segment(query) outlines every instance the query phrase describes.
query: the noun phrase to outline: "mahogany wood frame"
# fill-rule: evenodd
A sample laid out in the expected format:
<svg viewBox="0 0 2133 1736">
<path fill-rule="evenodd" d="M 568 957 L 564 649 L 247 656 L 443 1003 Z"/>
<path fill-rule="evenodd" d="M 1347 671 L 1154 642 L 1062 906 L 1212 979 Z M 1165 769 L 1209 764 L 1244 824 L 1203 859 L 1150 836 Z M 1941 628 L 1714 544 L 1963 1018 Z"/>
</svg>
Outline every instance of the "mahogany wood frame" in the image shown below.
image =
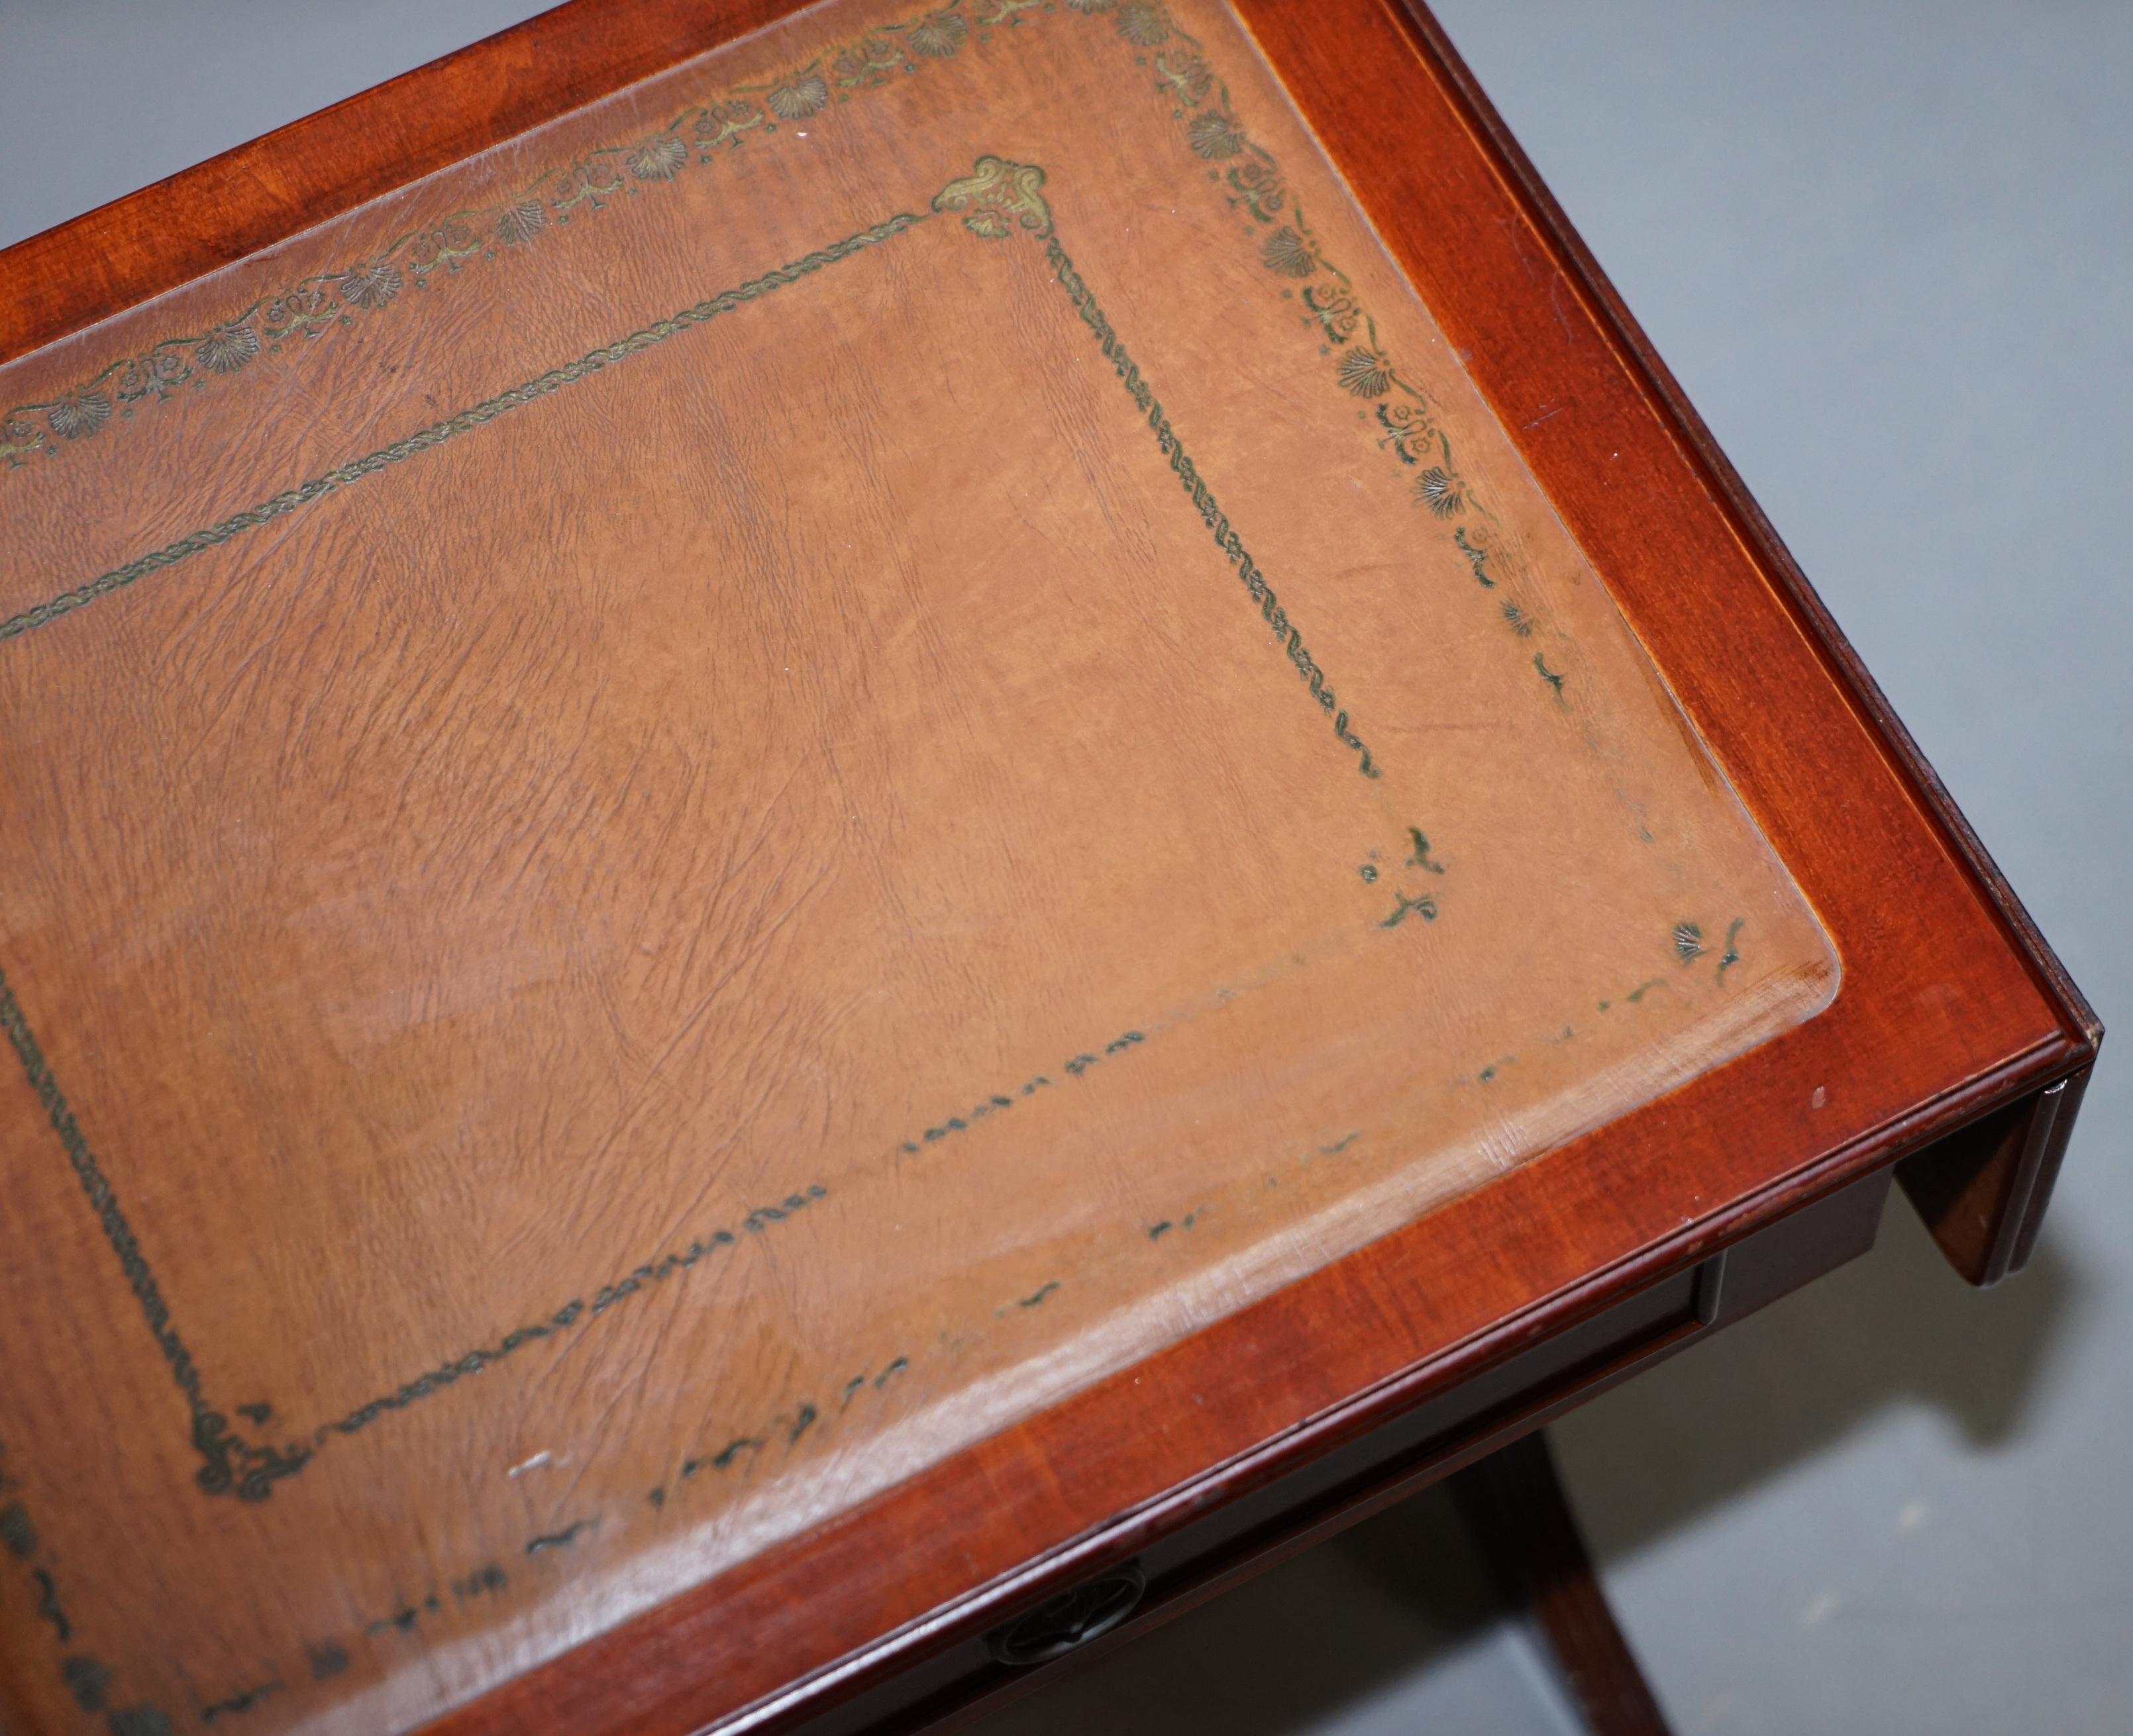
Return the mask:
<svg viewBox="0 0 2133 1736">
<path fill-rule="evenodd" d="M 787 1727 L 946 1645 L 980 1632 L 1609 1306 L 1903 1158 L 1899 1176 L 1958 1271 L 1989 1283 L 2026 1258 L 2102 1028 L 1433 21 L 1398 0 L 1235 0 L 1291 91 L 1837 942 L 1846 974 L 1835 1005 L 1803 1027 L 500 1690 L 444 1721 L 453 1734 Z M 577 0 L 0 254 L 0 360 L 10 360 L 796 9 L 782 0 Z"/>
<path fill-rule="evenodd" d="M 1596 1736 L 1668 1736 L 1664 1718 L 1601 1596 L 1581 1536 L 1555 1474 L 1545 1435 L 1534 1432 L 1451 1479 L 1451 1492 L 1507 1607 L 1528 1612 L 1562 1663 L 1567 1688 Z"/>
</svg>

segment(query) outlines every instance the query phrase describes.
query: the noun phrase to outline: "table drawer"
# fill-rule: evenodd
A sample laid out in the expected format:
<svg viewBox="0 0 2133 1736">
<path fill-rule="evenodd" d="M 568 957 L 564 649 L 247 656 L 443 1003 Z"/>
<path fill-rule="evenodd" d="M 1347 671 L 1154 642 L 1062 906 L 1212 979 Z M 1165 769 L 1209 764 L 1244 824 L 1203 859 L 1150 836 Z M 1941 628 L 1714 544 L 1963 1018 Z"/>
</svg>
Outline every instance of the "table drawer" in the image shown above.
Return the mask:
<svg viewBox="0 0 2133 1736">
<path fill-rule="evenodd" d="M 1028 1691 L 1052 1671 L 1089 1660 L 1415 1493 L 1686 1346 L 1871 1249 L 1892 1173 L 1884 1168 L 1501 1362 L 1287 1474 L 1221 1503 L 1132 1558 L 981 1636 L 956 1645 L 801 1726 L 786 1725 L 773 1709 L 734 1729 L 798 1729 L 806 1736 L 898 1736 L 922 1729 L 960 1727 Z M 1002 1661 L 1032 1635 L 1068 1638 L 1079 1622 L 1087 1636 L 1034 1665 Z"/>
</svg>

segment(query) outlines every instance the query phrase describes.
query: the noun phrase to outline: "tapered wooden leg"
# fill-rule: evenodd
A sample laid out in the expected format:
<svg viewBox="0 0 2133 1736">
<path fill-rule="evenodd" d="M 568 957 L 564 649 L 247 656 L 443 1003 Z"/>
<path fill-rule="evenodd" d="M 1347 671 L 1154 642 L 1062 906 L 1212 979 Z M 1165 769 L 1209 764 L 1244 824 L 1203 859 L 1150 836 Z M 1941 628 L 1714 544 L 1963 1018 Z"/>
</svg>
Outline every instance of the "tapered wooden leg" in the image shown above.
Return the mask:
<svg viewBox="0 0 2133 1736">
<path fill-rule="evenodd" d="M 1536 1431 L 1455 1474 L 1447 1484 L 1476 1551 L 1505 1605 L 1525 1613 L 1548 1647 L 1592 1736 L 1669 1736 L 1663 1714 L 1608 1606 L 1558 1475 L 1544 1434 Z"/>
</svg>

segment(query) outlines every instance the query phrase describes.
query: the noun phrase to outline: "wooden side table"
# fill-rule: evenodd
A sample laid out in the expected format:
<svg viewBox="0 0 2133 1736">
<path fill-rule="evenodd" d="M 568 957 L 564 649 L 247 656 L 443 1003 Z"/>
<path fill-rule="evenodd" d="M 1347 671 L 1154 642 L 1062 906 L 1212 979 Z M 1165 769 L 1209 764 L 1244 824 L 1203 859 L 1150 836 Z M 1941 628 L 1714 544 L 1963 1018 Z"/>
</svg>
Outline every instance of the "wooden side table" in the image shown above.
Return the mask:
<svg viewBox="0 0 2133 1736">
<path fill-rule="evenodd" d="M 1990 1284 L 2027 1258 L 2102 1032 L 1442 37 L 1397 0 L 577 1 L 0 256 L 0 1719 L 26 1732 L 907 1730 L 960 1720 L 1424 1484 L 1450 1475 L 1509 1594 L 1534 1608 L 1601 1730 L 1658 1727 L 1587 1571 L 1535 1432 L 1553 1416 L 1864 1250 L 1895 1179 L 1965 1277 Z"/>
</svg>

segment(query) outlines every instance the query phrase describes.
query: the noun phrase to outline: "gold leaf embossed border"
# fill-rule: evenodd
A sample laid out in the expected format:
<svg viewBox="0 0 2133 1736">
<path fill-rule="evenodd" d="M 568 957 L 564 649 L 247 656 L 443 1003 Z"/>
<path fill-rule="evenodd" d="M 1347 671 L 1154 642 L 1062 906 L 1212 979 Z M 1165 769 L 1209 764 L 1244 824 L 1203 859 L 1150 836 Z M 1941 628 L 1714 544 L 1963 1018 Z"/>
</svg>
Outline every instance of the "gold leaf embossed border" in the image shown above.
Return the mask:
<svg viewBox="0 0 2133 1736">
<path fill-rule="evenodd" d="M 106 597 L 390 471 L 858 254 L 887 243 L 941 212 L 957 213 L 968 233 L 989 243 L 1023 233 L 1043 240 L 1056 280 L 1095 339 L 1187 498 L 1335 736 L 1366 779 L 1382 776 L 1330 681 L 1171 425 L 1159 402 L 1054 234 L 1042 167 L 986 155 L 942 188 L 927 211 L 898 213 L 534 376 L 500 393 L 330 469 L 0 623 L 0 642 L 21 637 L 97 604 Z M 191 1443 L 203 1461 L 195 1479 L 204 1493 L 264 1501 L 278 1481 L 297 1474 L 327 1443 L 511 1355 L 525 1344 L 571 1329 L 650 1282 L 681 1271 L 734 1238 L 729 1231 L 646 1266 L 587 1305 L 580 1297 L 491 1345 L 446 1363 L 304 1439 L 263 1444 L 237 1431 L 205 1393 L 200 1366 L 181 1335 L 116 1193 L 82 1132 L 2 972 L 0 975 L 0 1025 L 103 1228 L 191 1415 Z M 1365 886 L 1394 876 L 1392 913 L 1374 921 L 1379 930 L 1399 928 L 1410 915 L 1433 923 L 1440 911 L 1425 876 L 1445 875 L 1419 828 L 1406 826 L 1412 856 L 1371 850 L 1357 873 Z M 820 1180 L 749 1219 L 754 1231 L 830 1191 Z M 966 1129 L 969 1121 L 955 1116 L 922 1135 L 927 1143 Z M 1111 1042 L 1105 1055 L 1121 1054 L 1147 1040 L 1137 1029 Z M 972 1122 L 1014 1102 L 996 1093 L 969 1113 Z M 256 1405 L 242 1412 L 265 1428 L 273 1407 Z M 1076 1077 L 1098 1058 L 1083 1054 L 1063 1070 Z"/>
<path fill-rule="evenodd" d="M 0 414 L 0 463 L 11 470 L 36 457 L 56 458 L 181 389 L 205 389 L 244 372 L 263 356 L 404 306 L 407 291 L 426 289 L 437 275 L 533 250 L 551 228 L 606 209 L 614 200 L 658 189 L 792 123 L 804 122 L 854 95 L 952 60 L 970 45 L 989 41 L 994 26 L 1018 24 L 1033 0 L 945 0 L 923 13 L 833 44 L 806 64 L 770 79 L 734 87 L 687 108 L 657 130 L 628 142 L 599 148 L 544 173 L 494 204 L 456 212 L 400 237 L 378 253 L 266 295 L 205 329 L 162 339 L 145 351 L 116 360 L 56 399 L 14 405 Z"/>
<path fill-rule="evenodd" d="M 12 464 L 94 437 L 123 408 L 243 373 L 266 347 L 296 334 L 312 336 L 397 305 L 407 283 L 524 249 L 580 208 L 599 211 L 615 192 L 662 186 L 756 132 L 766 135 L 932 60 L 949 60 L 993 26 L 1055 11 L 1055 0 L 951 1 L 909 22 L 878 27 L 782 77 L 696 105 L 656 132 L 547 173 L 514 199 L 403 238 L 385 253 L 263 300 L 204 334 L 172 339 L 111 367 L 66 399 L 7 412 L 0 455 Z M 1062 0 L 1068 12 L 1105 20 L 1178 122 L 1181 142 L 1231 206 L 1245 214 L 1257 261 L 1327 361 L 1329 384 L 1359 403 L 1370 439 L 1413 474 L 1413 503 L 1459 550 L 1512 632 L 1531 638 L 1535 621 L 1502 585 L 1511 555 L 1490 536 L 1495 518 L 1475 496 L 1430 397 L 1394 362 L 1347 274 L 1330 261 L 1274 156 L 1255 141 L 1194 39 L 1159 5 Z M 142 1258 L 127 1272 L 190 1403 L 201 1490 L 261 1500 L 325 1445 L 635 1296 L 829 1195 L 816 1182 L 466 1354 L 280 1447 L 243 1439 L 208 1402 Z M 1271 623 L 1280 612 L 1053 233 L 1040 169 L 986 157 L 935 200 L 982 240 L 1025 234 L 1042 241 L 1056 278 L 1154 430 L 1182 483 Z M 254 510 L 289 510 L 611 362 L 813 265 L 801 262 L 588 356 Z M 122 1256 L 133 1239 L 2 976 L 0 1023 Z M 0 626 L 9 638 L 250 527 L 247 513 Z M 1367 776 L 1372 762 L 1286 618 L 1286 652 Z M 896 1148 L 911 1155 L 1015 1104 L 1003 1087 Z M 721 1450 L 681 1460 L 678 1478 L 723 1470 L 766 1440 L 739 1435 Z M 1698 923 L 1684 920 L 1669 936 L 1679 966 L 1691 968 L 1712 952 Z M 1397 902 L 1379 929 L 1437 916 L 1434 898 L 1390 888 Z M 1071 1078 L 1148 1040 L 1138 1029 L 1063 1065 Z M 808 257 L 826 261 L 923 219 L 910 213 Z M 880 1390 L 911 1365 L 903 1354 L 864 1369 L 843 1388 Z M 777 1419 L 793 1445 L 823 1415 L 810 1400 Z M 1442 876 L 1425 835 L 1413 828 L 1405 869 Z M 565 1545 L 599 1512 L 558 1533 L 526 1540 L 527 1555 Z M 1727 931 L 1716 980 L 1741 960 L 1738 918 Z M 1561 706 L 1563 680 L 1536 654 L 1533 666 Z M 202 1714 L 246 1708 L 267 1689 L 253 1686 Z M 504 1583 L 494 1563 L 466 1583 L 480 1589 Z M 420 1614 L 411 1608 L 367 1628 L 406 1626 Z M 273 1413 L 264 1404 L 240 1408 L 263 1429 Z M 1652 979 L 1619 998 L 1633 1006 L 1659 982 Z M 127 1714 L 164 1726 L 163 1714 L 145 1705 Z M 658 1512 L 670 1495 L 664 1481 L 646 1499 Z M 1053 1282 L 1018 1305 L 1031 1308 L 1059 1286 Z M 1485 1084 L 1505 1062 L 1496 1061 L 1468 1077 Z M 1052 1082 L 1038 1075 L 1018 1088 L 1021 1097 Z M 1148 1230 L 1151 1242 L 1173 1227 L 1168 1218 Z"/>
<path fill-rule="evenodd" d="M 1254 253 L 1329 360 L 1331 384 L 1355 400 L 1377 445 L 1412 474 L 1410 500 L 1440 527 L 1508 632 L 1537 642 L 1543 628 L 1520 560 L 1457 459 L 1437 406 L 1394 358 L 1348 274 L 1329 258 L 1277 159 L 1254 137 L 1199 42 L 1158 0 L 947 0 L 908 20 L 871 26 L 778 77 L 734 87 L 691 106 L 653 132 L 549 170 L 498 204 L 456 213 L 402 237 L 378 255 L 296 282 L 201 331 L 169 339 L 113 363 L 61 397 L 0 412 L 0 469 L 14 469 L 36 456 L 55 458 L 181 389 L 201 389 L 242 373 L 262 356 L 404 305 L 404 293 L 474 264 L 531 252 L 551 228 L 606 210 L 615 199 L 657 190 L 792 123 L 813 119 L 855 95 L 952 61 L 994 36 L 1063 9 L 1115 35 L 1170 107 L 1184 145 L 1252 229 Z M 1567 711 L 1567 678 L 1537 643 L 1530 664 L 1543 692 Z"/>
<path fill-rule="evenodd" d="M 1348 274 L 1330 259 L 1276 157 L 1255 140 L 1198 41 L 1178 24 L 1165 6 L 1150 2 L 1116 5 L 1116 28 L 1178 123 L 1182 141 L 1234 209 L 1245 214 L 1259 263 L 1302 310 L 1299 322 L 1317 339 L 1334 387 L 1354 399 L 1378 446 L 1412 474 L 1409 498 L 1456 550 L 1506 630 L 1522 641 L 1538 640 L 1543 627 L 1524 566 L 1474 484 L 1462 471 L 1437 406 L 1396 362 Z M 1567 673 L 1550 667 L 1546 649 L 1536 646 L 1530 664 L 1543 692 L 1567 712 Z M 1113 11 L 1113 0 L 1093 0 L 1079 11 Z"/>
</svg>

